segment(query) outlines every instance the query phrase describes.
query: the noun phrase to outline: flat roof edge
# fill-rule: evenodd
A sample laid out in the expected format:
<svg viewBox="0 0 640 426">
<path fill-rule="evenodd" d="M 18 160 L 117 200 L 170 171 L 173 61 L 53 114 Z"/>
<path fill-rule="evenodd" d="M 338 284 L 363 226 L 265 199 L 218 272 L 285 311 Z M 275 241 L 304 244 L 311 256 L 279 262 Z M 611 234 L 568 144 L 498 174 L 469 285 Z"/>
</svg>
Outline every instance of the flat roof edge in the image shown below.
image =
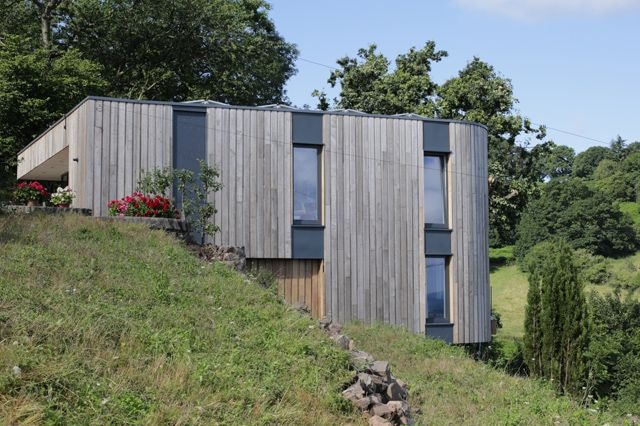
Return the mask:
<svg viewBox="0 0 640 426">
<path fill-rule="evenodd" d="M 319 110 L 312 110 L 293 107 L 287 108 L 268 106 L 246 106 L 218 104 L 173 102 L 169 101 L 139 100 L 98 96 L 87 96 L 68 112 L 33 139 L 33 140 L 19 151 L 17 155 L 21 155 L 25 151 L 52 129 L 64 120 L 86 102 L 90 100 L 147 104 L 178 106 L 186 108 L 210 108 L 243 109 L 262 111 L 271 111 L 316 114 L 321 114 L 379 118 L 408 120 L 428 122 L 454 123 L 472 125 L 488 130 L 487 126 L 483 124 L 471 121 L 435 118 L 425 117 L 413 114 L 399 115 L 369 114 L 371 113 L 351 111 L 329 110 L 325 111 Z"/>
<path fill-rule="evenodd" d="M 63 114 L 63 116 L 52 124 L 45 130 L 39 134 L 28 144 L 19 151 L 17 155 L 20 155 L 51 130 L 56 126 L 66 119 L 67 117 L 73 113 L 81 106 L 86 102 L 95 98 L 91 96 L 87 96 L 77 104 L 68 112 Z"/>
<path fill-rule="evenodd" d="M 411 120 L 420 121 L 455 123 L 474 125 L 489 130 L 486 125 L 479 123 L 470 121 L 451 119 L 444 119 L 419 116 L 415 114 L 407 113 L 407 115 L 396 115 L 374 114 L 362 112 L 333 110 L 322 111 L 292 107 L 260 106 L 252 106 L 232 105 L 221 103 L 214 104 L 208 103 L 163 101 L 149 100 L 138 100 L 122 98 L 116 98 L 97 96 L 88 96 L 85 100 L 89 99 L 93 100 L 119 102 L 178 106 L 188 108 L 210 108 L 233 109 L 242 109 L 262 111 L 290 112 L 295 113 L 321 114 L 342 115 L 364 117 Z"/>
</svg>

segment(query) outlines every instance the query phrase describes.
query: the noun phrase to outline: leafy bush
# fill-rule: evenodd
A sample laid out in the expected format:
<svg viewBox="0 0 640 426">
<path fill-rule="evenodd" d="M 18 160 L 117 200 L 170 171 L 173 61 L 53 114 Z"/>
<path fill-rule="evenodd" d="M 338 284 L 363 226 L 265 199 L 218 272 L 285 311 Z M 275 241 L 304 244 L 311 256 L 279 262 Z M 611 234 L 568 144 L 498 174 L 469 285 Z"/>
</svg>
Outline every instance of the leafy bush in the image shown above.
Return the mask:
<svg viewBox="0 0 640 426">
<path fill-rule="evenodd" d="M 618 292 L 603 297 L 594 292 L 590 296 L 590 302 L 593 315 L 592 339 L 587 352 L 590 367 L 587 385 L 587 390 L 591 392 L 615 413 L 640 415 L 640 407 L 638 403 L 640 399 L 640 301 L 628 297 L 623 300 Z"/>
<path fill-rule="evenodd" d="M 209 201 L 210 195 L 222 189 L 222 184 L 218 181 L 219 173 L 217 169 L 208 165 L 204 160 L 198 158 L 199 166 L 199 174 L 185 169 L 172 169 L 168 167 L 161 169 L 157 169 L 145 174 L 138 183 L 138 187 L 145 192 L 167 194 L 171 185 L 175 182 L 178 192 L 176 199 L 180 200 L 185 219 L 189 224 L 191 229 L 198 237 L 200 244 L 204 244 L 207 235 L 212 236 L 220 229 L 210 220 L 217 212 L 214 203 Z"/>
</svg>

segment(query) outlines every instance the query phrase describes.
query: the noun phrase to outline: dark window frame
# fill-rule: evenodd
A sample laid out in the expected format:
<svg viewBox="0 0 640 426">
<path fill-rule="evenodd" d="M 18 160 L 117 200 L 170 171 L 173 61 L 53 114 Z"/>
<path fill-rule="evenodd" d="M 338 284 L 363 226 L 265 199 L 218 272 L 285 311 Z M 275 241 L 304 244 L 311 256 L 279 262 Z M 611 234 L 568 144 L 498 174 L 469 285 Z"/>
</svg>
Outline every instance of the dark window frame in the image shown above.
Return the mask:
<svg viewBox="0 0 640 426">
<path fill-rule="evenodd" d="M 449 223 L 450 223 L 448 203 L 448 187 L 447 172 L 448 154 L 439 152 L 424 151 L 423 157 L 438 157 L 441 163 L 442 193 L 444 213 L 444 223 L 430 223 L 426 222 L 426 206 L 425 207 L 425 217 L 422 219 L 425 220 L 424 225 L 425 229 L 451 229 Z M 425 196 L 425 204 L 428 202 Z M 424 166 L 424 159 L 423 161 L 423 168 Z M 423 180 L 424 178 L 424 171 L 423 173 Z"/>
<path fill-rule="evenodd" d="M 292 149 L 292 183 L 291 190 L 293 191 L 295 186 L 295 173 L 294 169 L 295 165 L 295 152 L 296 148 L 305 149 L 316 150 L 317 172 L 317 212 L 318 220 L 311 220 L 295 219 L 295 201 L 296 195 L 294 190 L 292 201 L 292 211 L 293 225 L 298 226 L 315 226 L 322 225 L 323 218 L 322 197 L 322 145 L 298 144 L 294 143 Z"/>
<path fill-rule="evenodd" d="M 447 324 L 451 323 L 450 314 L 450 280 L 449 267 L 451 259 L 451 255 L 427 255 L 424 260 L 425 268 L 425 300 L 426 324 Z M 428 284 L 427 282 L 428 272 L 426 271 L 428 258 L 440 258 L 444 259 L 444 317 L 430 317 L 428 310 Z"/>
</svg>

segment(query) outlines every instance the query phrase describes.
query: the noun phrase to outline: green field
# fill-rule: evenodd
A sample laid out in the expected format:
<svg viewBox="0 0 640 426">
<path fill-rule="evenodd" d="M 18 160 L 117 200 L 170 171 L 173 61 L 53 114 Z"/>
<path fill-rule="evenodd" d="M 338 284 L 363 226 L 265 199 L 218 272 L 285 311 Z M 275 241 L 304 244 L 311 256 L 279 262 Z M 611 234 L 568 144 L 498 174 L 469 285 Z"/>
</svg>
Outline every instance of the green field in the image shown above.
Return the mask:
<svg viewBox="0 0 640 426">
<path fill-rule="evenodd" d="M 492 264 L 498 263 L 502 265 L 491 268 L 490 279 L 492 294 L 492 306 L 500 314 L 503 327 L 498 332 L 498 337 L 510 339 L 523 337 L 524 329 L 524 313 L 526 304 L 528 288 L 527 275 L 521 271 L 509 255 L 510 247 L 491 251 Z M 640 282 L 640 252 L 630 256 L 617 259 L 606 259 L 607 270 L 610 275 L 608 284 L 596 285 L 589 284 L 585 286 L 585 293 L 595 291 L 602 295 L 614 291 L 613 283 L 629 283 L 633 285 Z M 494 261 L 499 252 L 502 256 L 507 258 L 506 264 Z M 636 291 L 632 296 L 639 297 L 640 293 Z M 628 293 L 628 290 L 623 289 L 623 293 Z"/>
</svg>

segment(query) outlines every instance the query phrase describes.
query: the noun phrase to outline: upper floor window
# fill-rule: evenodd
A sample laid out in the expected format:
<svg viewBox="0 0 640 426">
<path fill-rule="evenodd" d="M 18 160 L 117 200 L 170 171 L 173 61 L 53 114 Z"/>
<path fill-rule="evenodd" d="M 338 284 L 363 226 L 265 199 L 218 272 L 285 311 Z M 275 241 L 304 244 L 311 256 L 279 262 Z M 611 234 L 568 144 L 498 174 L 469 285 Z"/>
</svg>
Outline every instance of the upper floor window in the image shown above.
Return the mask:
<svg viewBox="0 0 640 426">
<path fill-rule="evenodd" d="M 446 199 L 445 172 L 445 157 L 441 155 L 424 155 L 424 184 L 425 224 L 438 227 L 445 227 L 447 224 Z"/>
<path fill-rule="evenodd" d="M 321 151 L 321 147 L 304 145 L 294 145 L 293 150 L 293 216 L 294 224 L 319 224 L 321 221 L 321 187 L 320 182 L 321 176 L 320 171 Z"/>
</svg>

